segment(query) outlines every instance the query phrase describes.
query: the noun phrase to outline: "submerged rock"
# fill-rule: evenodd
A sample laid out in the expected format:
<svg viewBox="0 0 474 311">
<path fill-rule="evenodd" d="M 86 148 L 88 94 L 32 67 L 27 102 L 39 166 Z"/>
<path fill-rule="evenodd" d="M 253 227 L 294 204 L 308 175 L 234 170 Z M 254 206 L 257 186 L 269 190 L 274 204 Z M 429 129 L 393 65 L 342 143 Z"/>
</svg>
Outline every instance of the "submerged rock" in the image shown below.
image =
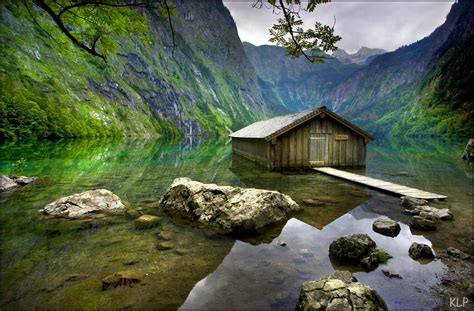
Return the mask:
<svg viewBox="0 0 474 311">
<path fill-rule="evenodd" d="M 303 203 L 304 203 L 311 206 L 319 206 L 324 205 L 327 203 L 314 199 L 303 199 Z"/>
<path fill-rule="evenodd" d="M 386 276 L 390 278 L 397 278 L 401 279 L 402 277 L 397 273 L 392 272 L 388 270 L 382 270 L 382 273 Z"/>
<path fill-rule="evenodd" d="M 70 274 L 65 280 L 67 282 L 73 282 L 82 280 L 88 278 L 89 276 L 84 274 L 80 274 L 72 273 L 74 274 Z"/>
<path fill-rule="evenodd" d="M 337 239 L 330 244 L 329 251 L 329 256 L 334 259 L 338 260 L 342 262 L 355 263 L 359 263 L 361 259 L 365 257 L 376 247 L 376 243 L 366 234 L 354 234 L 350 236 L 341 237 Z"/>
<path fill-rule="evenodd" d="M 89 216 L 100 215 L 114 213 L 123 212 L 125 208 L 119 197 L 108 190 L 102 189 L 97 189 L 76 194 L 59 199 L 47 205 L 44 209 L 40 210 L 45 215 L 49 216 L 73 219 L 82 218 Z"/>
<path fill-rule="evenodd" d="M 168 231 L 161 231 L 157 236 L 158 239 L 161 240 L 166 241 L 170 241 L 172 238 L 172 233 Z"/>
<path fill-rule="evenodd" d="M 374 231 L 383 235 L 394 237 L 398 235 L 401 229 L 399 223 L 389 218 L 384 216 L 374 221 L 373 226 L 372 224 L 373 231 Z"/>
<path fill-rule="evenodd" d="M 20 186 L 10 178 L 4 175 L 0 175 L 0 191 L 3 192 L 12 190 Z"/>
<path fill-rule="evenodd" d="M 319 201 L 325 203 L 333 203 L 331 204 L 339 203 L 342 201 L 340 200 L 342 199 L 338 198 L 328 195 L 317 195 L 314 200 Z"/>
<path fill-rule="evenodd" d="M 162 251 L 168 250 L 174 248 L 174 244 L 172 242 L 168 241 L 162 241 L 164 242 L 160 242 L 156 245 L 156 249 Z"/>
<path fill-rule="evenodd" d="M 401 205 L 405 207 L 410 209 L 414 208 L 418 206 L 424 206 L 428 205 L 428 201 L 424 200 L 425 199 L 420 199 L 407 196 L 402 196 L 401 199 Z"/>
<path fill-rule="evenodd" d="M 13 181 L 21 186 L 24 186 L 35 183 L 39 181 L 39 178 L 34 176 L 33 177 L 21 176 L 13 176 L 11 177 Z"/>
<path fill-rule="evenodd" d="M 382 298 L 376 292 L 366 285 L 357 282 L 356 278 L 348 271 L 335 271 L 334 273 L 316 281 L 305 282 L 302 286 L 297 302 L 296 309 L 301 311 L 305 310 L 388 310 L 387 306 Z"/>
<path fill-rule="evenodd" d="M 288 196 L 275 191 L 225 186 L 218 186 L 214 184 L 205 184 L 186 178 L 176 178 L 163 197 L 159 205 L 168 213 L 177 213 L 186 218 L 194 219 L 217 229 L 225 233 L 255 233 L 266 226 L 284 220 L 290 212 L 298 211 L 302 209 Z"/>
<path fill-rule="evenodd" d="M 409 256 L 414 259 L 431 259 L 435 258 L 435 256 L 430 246 L 427 245 L 414 242 L 415 243 L 412 243 L 409 249 Z"/>
<path fill-rule="evenodd" d="M 161 220 L 161 218 L 160 217 L 146 214 L 141 216 L 135 220 L 135 228 L 139 230 L 148 229 L 158 226 Z"/>
<path fill-rule="evenodd" d="M 111 287 L 114 287 L 130 285 L 132 284 L 141 282 L 141 278 L 138 274 L 133 271 L 120 271 L 122 272 L 117 272 L 108 276 L 103 279 L 102 280 L 102 289 L 105 290 Z"/>
<path fill-rule="evenodd" d="M 437 228 L 437 220 L 429 217 L 426 216 L 428 215 L 417 215 L 419 216 L 414 216 L 410 222 L 410 228 L 422 231 L 435 231 Z"/>
<path fill-rule="evenodd" d="M 18 188 L 24 186 L 35 183 L 39 181 L 39 177 L 14 176 L 10 176 L 1 175 L 0 173 L 0 192 L 4 192 L 13 190 Z"/>
<path fill-rule="evenodd" d="M 447 254 L 454 257 L 458 258 L 462 260 L 467 260 L 471 258 L 472 257 L 468 254 L 460 250 L 453 247 L 448 247 L 446 250 Z"/>
</svg>

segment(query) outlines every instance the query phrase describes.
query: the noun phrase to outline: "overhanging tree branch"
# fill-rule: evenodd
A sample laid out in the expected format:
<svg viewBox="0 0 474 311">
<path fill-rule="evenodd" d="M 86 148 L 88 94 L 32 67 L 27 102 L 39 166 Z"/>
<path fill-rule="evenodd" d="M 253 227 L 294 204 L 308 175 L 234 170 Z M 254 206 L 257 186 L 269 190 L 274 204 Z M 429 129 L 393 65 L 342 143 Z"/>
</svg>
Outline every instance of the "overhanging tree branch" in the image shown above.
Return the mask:
<svg viewBox="0 0 474 311">
<path fill-rule="evenodd" d="M 299 43 L 295 38 L 293 27 L 289 14 L 283 2 L 283 0 L 279 0 L 280 6 L 286 21 L 288 25 L 289 34 L 290 34 L 292 40 L 296 47 L 300 52 L 308 61 L 313 62 L 315 61 L 307 55 L 300 44 Z"/>
<path fill-rule="evenodd" d="M 163 4 L 165 8 L 167 13 L 166 15 L 168 19 L 170 29 L 172 37 L 172 56 L 174 53 L 174 49 L 175 51 L 176 45 L 175 34 L 172 22 L 171 17 L 172 14 L 169 6 L 167 2 L 167 0 L 163 0 Z"/>
<path fill-rule="evenodd" d="M 54 2 L 59 8 L 59 12 L 56 13 L 54 8 L 47 4 L 45 0 L 32 0 L 33 3 L 39 8 L 46 12 L 52 19 L 61 32 L 65 34 L 73 44 L 92 55 L 100 58 L 106 62 L 107 60 L 106 55 L 97 50 L 97 45 L 102 35 L 98 34 L 94 35 L 93 40 L 89 43 L 84 42 L 76 37 L 68 28 L 63 19 L 66 13 L 70 13 L 77 17 L 86 18 L 73 13 L 73 10 L 82 7 L 91 6 L 93 9 L 100 6 L 116 8 L 124 8 L 128 7 L 133 8 L 139 8 L 164 9 L 163 15 L 167 18 L 171 33 L 173 53 L 176 46 L 175 30 L 173 26 L 172 19 L 174 6 L 172 7 L 168 4 L 167 0 L 154 0 L 138 2 L 129 2 L 126 0 L 118 0 L 114 2 L 101 0 L 73 0 L 75 3 L 68 5 L 63 5 L 58 1 L 54 0 Z"/>
<path fill-rule="evenodd" d="M 336 51 L 335 43 L 342 38 L 334 34 L 334 24 L 332 27 L 316 22 L 314 28 L 310 28 L 306 30 L 302 29 L 303 21 L 300 16 L 301 11 L 313 12 L 318 4 L 330 2 L 330 0 L 308 0 L 306 8 L 302 7 L 302 0 L 265 0 L 276 15 L 282 12 L 283 18 L 278 19 L 278 21 L 270 30 L 270 41 L 286 48 L 288 54 L 296 58 L 302 56 L 312 63 L 318 62 L 322 62 L 326 59 L 332 58 L 322 52 Z M 256 0 L 252 7 L 261 8 L 264 6 L 264 0 Z"/>
<path fill-rule="evenodd" d="M 50 6 L 46 4 L 44 0 L 32 0 L 36 5 L 50 15 L 53 20 L 61 31 L 76 45 L 87 52 L 102 59 L 106 63 L 106 56 L 96 51 L 95 47 L 97 42 L 99 38 L 97 38 L 91 48 L 85 44 L 81 42 L 73 35 L 71 33 L 66 27 L 61 19 L 60 15 L 56 14 Z"/>
<path fill-rule="evenodd" d="M 104 6 L 120 8 L 121 7 L 148 7 L 151 5 L 148 3 L 144 3 L 146 2 L 140 3 L 133 3 L 117 4 L 104 2 L 99 0 L 100 1 L 82 1 L 75 4 L 64 7 L 63 8 L 58 14 L 58 16 L 60 16 L 69 10 L 75 8 L 88 5 Z"/>
</svg>

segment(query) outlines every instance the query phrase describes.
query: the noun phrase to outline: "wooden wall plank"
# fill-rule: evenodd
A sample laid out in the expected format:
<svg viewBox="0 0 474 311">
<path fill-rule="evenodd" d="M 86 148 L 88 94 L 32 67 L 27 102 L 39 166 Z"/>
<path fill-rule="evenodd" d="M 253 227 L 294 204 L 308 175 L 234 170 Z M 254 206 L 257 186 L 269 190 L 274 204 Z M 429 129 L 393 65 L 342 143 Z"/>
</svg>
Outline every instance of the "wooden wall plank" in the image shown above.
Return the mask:
<svg viewBox="0 0 474 311">
<path fill-rule="evenodd" d="M 309 165 L 309 151 L 308 147 L 309 147 L 310 128 L 311 124 L 307 123 L 304 127 L 303 146 L 303 166 L 305 166 L 305 167 Z"/>
</svg>

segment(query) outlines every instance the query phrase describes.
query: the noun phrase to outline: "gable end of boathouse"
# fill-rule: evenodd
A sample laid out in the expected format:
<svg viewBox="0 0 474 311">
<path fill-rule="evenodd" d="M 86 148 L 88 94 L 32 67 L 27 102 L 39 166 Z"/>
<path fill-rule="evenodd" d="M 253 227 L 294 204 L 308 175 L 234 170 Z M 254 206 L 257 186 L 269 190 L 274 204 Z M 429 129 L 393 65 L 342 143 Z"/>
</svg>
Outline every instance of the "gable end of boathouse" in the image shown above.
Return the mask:
<svg viewBox="0 0 474 311">
<path fill-rule="evenodd" d="M 280 116 L 254 123 L 231 134 L 233 153 L 271 169 L 277 170 L 288 169 L 305 169 L 313 167 L 364 167 L 366 159 L 366 144 L 375 139 L 363 130 L 324 107 Z"/>
</svg>

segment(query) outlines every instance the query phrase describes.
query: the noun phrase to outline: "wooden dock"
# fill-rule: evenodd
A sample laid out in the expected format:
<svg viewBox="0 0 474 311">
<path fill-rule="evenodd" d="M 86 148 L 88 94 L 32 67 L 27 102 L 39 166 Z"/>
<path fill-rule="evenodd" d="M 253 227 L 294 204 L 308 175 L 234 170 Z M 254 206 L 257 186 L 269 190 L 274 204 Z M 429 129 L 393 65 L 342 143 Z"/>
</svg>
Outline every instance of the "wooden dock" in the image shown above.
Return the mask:
<svg viewBox="0 0 474 311">
<path fill-rule="evenodd" d="M 384 181 L 377 179 L 348 172 L 328 167 L 315 167 L 314 170 L 325 174 L 347 180 L 353 182 L 361 184 L 379 190 L 392 193 L 397 195 L 404 196 L 409 196 L 411 197 L 429 200 L 436 199 L 446 199 L 447 196 L 437 194 L 424 191 L 417 189 L 404 186 Z"/>
</svg>

